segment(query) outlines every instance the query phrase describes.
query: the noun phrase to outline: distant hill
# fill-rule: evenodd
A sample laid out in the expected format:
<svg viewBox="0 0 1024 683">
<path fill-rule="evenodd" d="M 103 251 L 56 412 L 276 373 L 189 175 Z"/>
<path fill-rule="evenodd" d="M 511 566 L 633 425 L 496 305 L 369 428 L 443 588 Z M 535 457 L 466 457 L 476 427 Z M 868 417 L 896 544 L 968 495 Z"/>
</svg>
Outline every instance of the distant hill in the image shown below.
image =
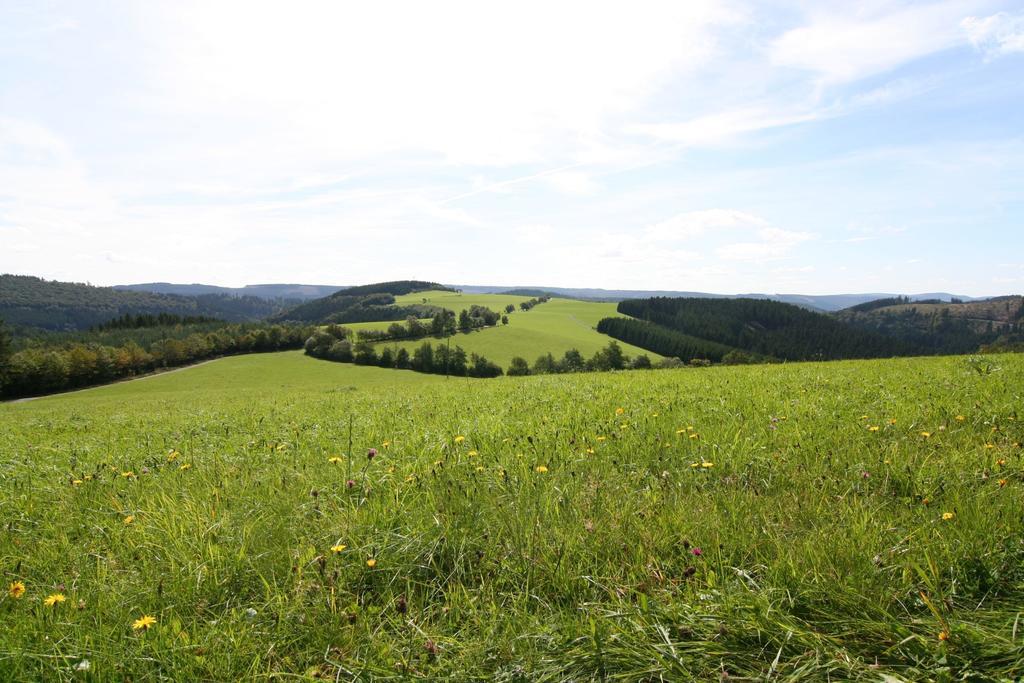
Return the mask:
<svg viewBox="0 0 1024 683">
<path fill-rule="evenodd" d="M 15 330 L 29 331 L 33 329 L 67 331 L 82 330 L 127 314 L 158 314 L 165 313 L 183 316 L 204 316 L 232 322 L 243 322 L 261 319 L 280 311 L 280 306 L 261 298 L 213 293 L 189 296 L 122 290 L 110 287 L 97 287 L 86 284 L 51 281 L 35 277 L 4 274 L 0 276 L 0 317 Z"/>
<path fill-rule="evenodd" d="M 710 298 L 740 298 L 765 299 L 789 303 L 813 310 L 836 311 L 867 302 L 900 296 L 892 293 L 859 293 L 827 295 L 781 294 L 752 293 L 731 295 L 691 291 L 663 290 L 639 290 L 526 286 L 503 286 L 450 284 L 443 288 L 461 291 L 470 294 L 510 294 L 530 296 L 551 295 L 580 300 L 616 302 L 628 299 L 639 299 L 655 297 Z M 249 295 L 269 299 L 291 299 L 307 301 L 327 296 L 346 288 L 340 286 L 322 285 L 276 284 L 247 285 L 241 289 L 199 284 L 146 283 L 144 284 L 119 285 L 115 288 L 169 294 L 192 295 L 216 293 L 244 296 Z M 935 299 L 943 301 L 954 299 L 973 301 L 985 299 L 940 292 L 909 295 L 911 301 Z"/>
<path fill-rule="evenodd" d="M 453 288 L 468 293 L 544 292 L 553 295 L 582 300 L 614 302 L 630 299 L 641 299 L 657 297 L 680 298 L 712 298 L 733 299 L 740 298 L 769 300 L 792 304 L 813 310 L 830 311 L 837 311 L 848 307 L 882 298 L 899 296 L 895 294 L 875 293 L 862 293 L 827 295 L 781 294 L 750 293 L 731 295 L 690 291 L 660 290 L 622 290 L 583 288 L 539 287 L 520 287 L 512 288 L 499 286 L 449 285 Z M 910 300 L 935 299 L 946 301 L 953 299 L 971 301 L 983 299 L 945 293 L 923 293 L 909 296 Z"/>
<path fill-rule="evenodd" d="M 858 305 L 835 313 L 836 319 L 855 328 L 880 333 L 924 349 L 927 353 L 964 353 L 977 351 L 982 345 L 1024 343 L 1024 296 L 1005 296 L 974 301 L 940 301 L 937 296 L 929 301 L 914 301 L 899 297 L 891 297 Z"/>
<path fill-rule="evenodd" d="M 114 285 L 115 289 L 190 296 L 209 294 L 224 294 L 234 296 L 252 296 L 269 300 L 284 300 L 305 301 L 323 297 L 344 288 L 343 286 L 295 284 L 258 284 L 235 288 L 201 284 L 177 284 L 162 282 L 122 285 Z"/>
<path fill-rule="evenodd" d="M 616 338 L 664 355 L 673 355 L 688 360 L 694 357 L 717 361 L 726 360 L 731 352 L 733 359 L 757 360 L 763 358 L 786 360 L 824 360 L 883 357 L 916 353 L 919 349 L 903 340 L 891 338 L 873 331 L 855 328 L 825 314 L 815 312 L 790 304 L 762 299 L 731 299 L 654 297 L 620 302 L 616 311 L 637 320 L 617 319 L 602 320 L 597 329 Z"/>
<path fill-rule="evenodd" d="M 386 282 L 345 288 L 330 295 L 301 304 L 280 313 L 274 317 L 275 321 L 318 323 L 352 323 L 370 321 L 390 321 L 403 320 L 409 316 L 426 317 L 433 314 L 433 307 L 422 305 L 395 306 L 395 297 L 422 291 L 453 291 L 443 285 L 422 281 L 409 280 Z"/>
</svg>

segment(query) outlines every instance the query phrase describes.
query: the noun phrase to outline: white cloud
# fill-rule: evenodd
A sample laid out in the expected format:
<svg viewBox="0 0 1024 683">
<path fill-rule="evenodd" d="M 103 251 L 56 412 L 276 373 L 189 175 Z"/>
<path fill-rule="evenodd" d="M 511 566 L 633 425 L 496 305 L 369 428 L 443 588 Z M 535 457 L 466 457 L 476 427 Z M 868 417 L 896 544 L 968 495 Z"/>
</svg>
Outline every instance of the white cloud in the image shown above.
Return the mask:
<svg viewBox="0 0 1024 683">
<path fill-rule="evenodd" d="M 561 193 L 569 195 L 585 196 L 595 194 L 601 188 L 592 175 L 581 171 L 565 171 L 549 175 L 544 179 L 552 188 Z"/>
<path fill-rule="evenodd" d="M 807 24 L 788 30 L 771 43 L 768 56 L 775 65 L 813 71 L 826 83 L 850 82 L 887 71 L 918 58 L 952 47 L 964 41 L 959 25 L 965 9 L 973 4 L 959 0 L 924 5 L 894 6 L 890 4 L 863 5 L 851 3 L 838 12 L 832 5 L 826 10 L 819 8 Z"/>
<path fill-rule="evenodd" d="M 773 260 L 787 257 L 794 247 L 815 237 L 813 233 L 797 231 L 789 231 L 772 227 L 765 227 L 757 231 L 758 240 L 734 243 L 717 248 L 715 252 L 718 257 L 727 260 L 752 261 Z"/>
<path fill-rule="evenodd" d="M 1004 11 L 981 19 L 973 16 L 963 19 L 961 25 L 971 45 L 984 54 L 987 58 L 991 58 L 1017 52 L 1024 52 L 1024 13 L 1011 14 Z"/>
<path fill-rule="evenodd" d="M 685 240 L 703 236 L 709 233 L 720 234 L 724 231 L 740 229 L 763 229 L 768 227 L 768 222 L 759 217 L 742 211 L 731 209 L 710 209 L 680 213 L 664 221 L 648 226 L 643 233 L 643 239 L 657 242 Z"/>
</svg>

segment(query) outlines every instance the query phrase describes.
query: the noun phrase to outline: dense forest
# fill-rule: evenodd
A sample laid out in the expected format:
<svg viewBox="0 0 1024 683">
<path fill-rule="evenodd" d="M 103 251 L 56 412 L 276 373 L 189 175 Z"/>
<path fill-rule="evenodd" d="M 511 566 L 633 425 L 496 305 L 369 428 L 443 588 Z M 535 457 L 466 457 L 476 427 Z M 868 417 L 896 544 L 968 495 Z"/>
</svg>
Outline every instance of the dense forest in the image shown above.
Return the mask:
<svg viewBox="0 0 1024 683">
<path fill-rule="evenodd" d="M 623 301 L 617 306 L 619 312 L 682 334 L 734 348 L 747 353 L 784 360 L 829 360 L 849 358 L 870 358 L 913 354 L 921 349 L 902 340 L 890 338 L 872 331 L 854 328 L 823 314 L 817 313 L 792 305 L 769 300 L 753 299 L 655 298 Z M 655 334 L 639 326 L 628 326 L 621 329 L 625 336 L 621 340 L 640 345 L 639 340 Z"/>
<path fill-rule="evenodd" d="M 165 313 L 188 317 L 202 316 L 237 322 L 255 321 L 277 313 L 290 303 L 285 301 L 271 301 L 251 296 L 241 297 L 224 294 L 209 294 L 197 296 L 184 296 L 115 289 L 110 287 L 97 287 L 85 284 L 50 281 L 35 277 L 4 274 L 0 276 L 0 317 L 20 335 L 25 329 L 62 330 L 83 330 L 126 314 L 157 314 Z"/>
<path fill-rule="evenodd" d="M 724 358 L 736 350 L 728 346 L 680 332 L 646 321 L 620 317 L 603 318 L 597 325 L 597 331 L 619 340 L 648 350 L 663 356 L 678 358 L 684 361 L 695 359 L 704 359 L 714 362 L 722 362 Z"/>
<path fill-rule="evenodd" d="M 432 317 L 438 308 L 425 305 L 395 306 L 395 297 L 419 291 L 436 290 L 453 291 L 436 283 L 420 281 L 395 281 L 347 288 L 325 297 L 304 303 L 274 316 L 272 320 L 279 322 L 351 323 L 377 321 L 399 321 L 411 316 L 421 318 Z"/>
</svg>

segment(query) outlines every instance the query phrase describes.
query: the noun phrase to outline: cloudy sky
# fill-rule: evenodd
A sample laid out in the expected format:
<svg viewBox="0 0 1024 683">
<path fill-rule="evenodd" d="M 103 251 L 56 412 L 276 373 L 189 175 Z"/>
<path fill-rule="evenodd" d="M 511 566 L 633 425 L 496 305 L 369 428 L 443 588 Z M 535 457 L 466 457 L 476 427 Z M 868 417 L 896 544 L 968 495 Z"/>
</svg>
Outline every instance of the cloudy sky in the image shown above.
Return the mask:
<svg viewBox="0 0 1024 683">
<path fill-rule="evenodd" d="M 812 293 L 949 291 L 978 295 L 1024 291 L 1024 3 L 995 1 L 895 2 L 549 2 L 184 2 L 0 0 L 0 271 L 103 284 L 161 280 L 232 285 L 268 282 L 351 284 L 408 277 L 456 283 Z"/>
</svg>

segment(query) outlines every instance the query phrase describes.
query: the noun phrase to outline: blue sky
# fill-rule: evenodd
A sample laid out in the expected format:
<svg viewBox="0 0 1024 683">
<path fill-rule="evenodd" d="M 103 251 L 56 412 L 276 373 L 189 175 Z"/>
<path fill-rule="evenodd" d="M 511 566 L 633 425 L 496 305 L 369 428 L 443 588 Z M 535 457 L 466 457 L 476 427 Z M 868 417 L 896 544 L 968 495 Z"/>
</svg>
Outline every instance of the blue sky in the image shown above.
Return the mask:
<svg viewBox="0 0 1024 683">
<path fill-rule="evenodd" d="M 0 271 L 103 284 L 161 280 L 235 285 L 263 282 L 355 284 L 405 277 L 474 284 L 815 293 L 952 291 L 973 296 L 1024 291 L 1024 5 L 1019 2 L 649 2 L 611 3 L 63 2 L 0 0 Z"/>
</svg>

